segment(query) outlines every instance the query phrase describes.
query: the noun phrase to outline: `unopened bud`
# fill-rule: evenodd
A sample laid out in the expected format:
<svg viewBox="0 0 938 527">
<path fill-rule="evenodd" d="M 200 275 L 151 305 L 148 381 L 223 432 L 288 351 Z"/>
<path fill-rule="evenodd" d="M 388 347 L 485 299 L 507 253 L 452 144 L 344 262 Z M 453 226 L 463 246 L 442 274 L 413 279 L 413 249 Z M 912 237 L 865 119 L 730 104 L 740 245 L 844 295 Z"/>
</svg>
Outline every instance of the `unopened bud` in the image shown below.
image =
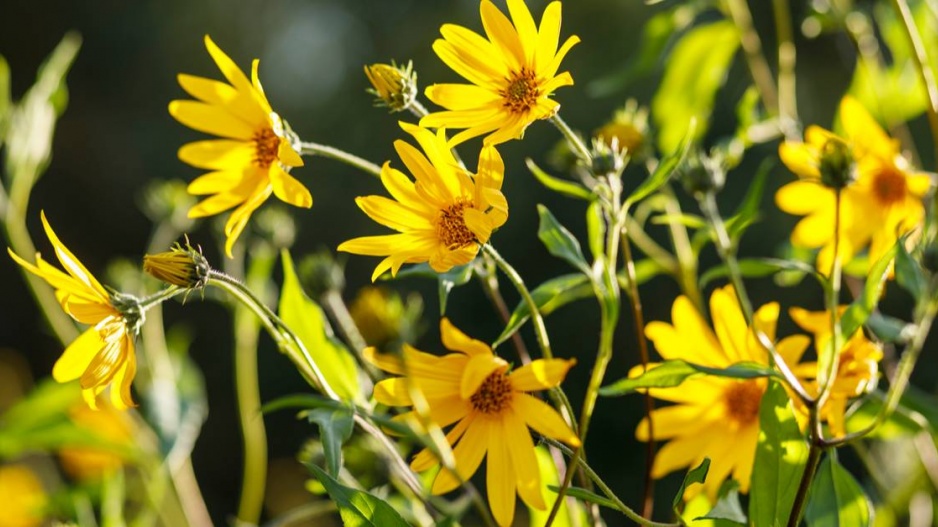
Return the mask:
<svg viewBox="0 0 938 527">
<path fill-rule="evenodd" d="M 417 85 L 416 74 L 412 69 L 412 63 L 408 61 L 407 66 L 397 66 L 392 60 L 392 65 L 382 64 L 365 65 L 364 71 L 374 89 L 367 90 L 376 96 L 375 105 L 388 107 L 392 113 L 408 109 L 415 99 L 417 94 Z"/>
<path fill-rule="evenodd" d="M 185 245 L 175 244 L 171 250 L 153 255 L 144 255 L 143 269 L 146 273 L 168 284 L 190 289 L 201 289 L 206 285 L 211 268 L 206 258 L 202 255 L 201 251 L 193 248 L 189 245 L 187 240 Z"/>
<path fill-rule="evenodd" d="M 711 158 L 703 152 L 699 151 L 688 156 L 684 166 L 680 171 L 680 179 L 683 186 L 688 193 L 695 197 L 700 195 L 719 192 L 725 184 L 725 171 L 719 158 Z"/>
<path fill-rule="evenodd" d="M 821 184 L 834 189 L 840 189 L 844 188 L 856 180 L 857 173 L 852 152 L 848 144 L 838 138 L 832 137 L 825 142 L 821 149 L 819 160 L 819 171 L 821 175 Z"/>
</svg>

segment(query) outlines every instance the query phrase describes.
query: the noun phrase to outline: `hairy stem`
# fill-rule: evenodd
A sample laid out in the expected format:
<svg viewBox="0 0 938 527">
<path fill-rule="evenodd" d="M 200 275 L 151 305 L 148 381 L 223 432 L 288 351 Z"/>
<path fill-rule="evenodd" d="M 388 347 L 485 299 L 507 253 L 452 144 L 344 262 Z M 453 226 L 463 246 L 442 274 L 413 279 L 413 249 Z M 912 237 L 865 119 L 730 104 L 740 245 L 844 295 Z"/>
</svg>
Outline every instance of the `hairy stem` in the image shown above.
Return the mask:
<svg viewBox="0 0 938 527">
<path fill-rule="evenodd" d="M 339 161 L 370 174 L 380 178 L 381 171 L 381 167 L 364 159 L 336 148 L 311 142 L 300 142 L 299 145 L 301 155 L 319 156 L 331 158 Z"/>
</svg>

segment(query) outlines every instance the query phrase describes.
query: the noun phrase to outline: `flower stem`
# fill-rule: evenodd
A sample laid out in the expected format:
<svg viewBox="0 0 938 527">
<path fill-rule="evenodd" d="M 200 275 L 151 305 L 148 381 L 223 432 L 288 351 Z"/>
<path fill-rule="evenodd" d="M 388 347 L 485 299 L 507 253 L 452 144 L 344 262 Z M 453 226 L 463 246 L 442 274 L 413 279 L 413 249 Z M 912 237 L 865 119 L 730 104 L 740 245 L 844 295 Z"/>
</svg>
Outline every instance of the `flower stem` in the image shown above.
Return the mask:
<svg viewBox="0 0 938 527">
<path fill-rule="evenodd" d="M 617 509 L 630 519 L 640 525 L 648 527 L 678 527 L 682 525 L 681 523 L 662 523 L 649 520 L 637 513 L 622 502 L 618 497 L 593 469 L 586 462 L 581 461 L 579 466 L 600 491 L 610 500 L 615 503 Z M 560 450 L 569 457 L 574 456 L 574 451 L 570 448 L 562 443 L 551 438 L 543 436 L 542 441 Z"/>
<path fill-rule="evenodd" d="M 634 262 L 628 237 L 623 226 L 622 230 L 621 243 L 625 269 L 628 277 L 628 294 L 635 326 L 643 374 L 648 369 L 649 357 L 647 341 L 644 331 L 645 324 L 642 303 L 637 284 L 637 280 Z M 648 517 L 652 516 L 654 501 L 654 480 L 652 476 L 652 471 L 655 455 L 655 445 L 653 419 L 654 401 L 650 393 L 646 390 L 644 397 L 646 417 L 648 425 L 648 438 L 646 444 L 646 461 L 645 468 L 642 515 Z"/>
<path fill-rule="evenodd" d="M 789 139 L 797 139 L 798 135 L 797 126 L 798 121 L 795 68 L 796 64 L 796 48 L 793 41 L 793 31 L 789 0 L 773 0 L 774 17 L 778 42 L 778 65 L 779 71 L 778 78 L 779 114 L 782 131 Z"/>
<path fill-rule="evenodd" d="M 339 291 L 332 288 L 323 294 L 321 298 L 323 306 L 327 312 L 336 323 L 340 332 L 353 351 L 366 373 L 373 381 L 378 379 L 379 373 L 376 368 L 363 358 L 362 352 L 368 345 L 355 323 Z"/>
<path fill-rule="evenodd" d="M 486 252 L 481 272 L 477 270 L 474 274 L 478 279 L 484 291 L 504 324 L 508 323 L 510 319 L 510 313 L 506 303 L 501 293 L 497 277 L 494 268 L 489 269 L 494 262 Z M 511 335 L 512 342 L 516 350 L 522 364 L 529 364 L 532 360 L 529 352 L 520 334 L 516 332 Z"/>
<path fill-rule="evenodd" d="M 811 482 L 819 464 L 822 449 L 818 446 L 812 443 L 810 447 L 807 461 L 793 504 L 791 513 L 786 527 L 798 527 L 802 513 L 806 504 L 808 492 L 810 488 Z M 815 408 L 811 408 L 812 413 L 818 410 Z"/>
<path fill-rule="evenodd" d="M 176 286 L 170 286 L 152 295 L 142 299 L 139 303 L 139 307 L 142 312 L 145 312 L 157 305 L 186 291 Z"/>
<path fill-rule="evenodd" d="M 731 18 L 737 29 L 748 67 L 759 93 L 763 103 L 770 114 L 777 115 L 779 108 L 778 96 L 772 74 L 765 57 L 762 53 L 761 41 L 753 26 L 752 16 L 746 0 L 726 0 L 725 3 Z"/>
<path fill-rule="evenodd" d="M 416 117 L 419 119 L 429 114 L 427 110 L 415 97 L 408 106 L 407 109 L 409 111 Z"/>
<path fill-rule="evenodd" d="M 686 226 L 679 222 L 669 222 L 669 232 L 678 262 L 678 270 L 675 277 L 683 292 L 700 311 L 704 311 L 703 299 L 697 281 L 698 261 L 690 240 Z M 670 185 L 666 184 L 661 187 L 662 194 L 668 197 L 665 203 L 665 213 L 676 218 L 683 214 L 680 204 Z"/>
<path fill-rule="evenodd" d="M 714 194 L 710 192 L 698 197 L 701 209 L 714 231 L 717 251 L 727 267 L 729 276 L 748 326 L 757 340 L 769 353 L 775 365 L 791 389 L 806 403 L 813 403 L 814 399 L 804 388 L 766 334 L 754 325 L 754 312 L 746 291 L 740 267 L 735 255 L 734 249 L 724 221 L 719 212 Z"/>
<path fill-rule="evenodd" d="M 561 132 L 576 155 L 580 159 L 590 167 L 592 164 L 592 157 L 590 151 L 579 136 L 574 132 L 560 116 L 557 112 L 549 119 Z"/>
<path fill-rule="evenodd" d="M 380 178 L 381 172 L 381 167 L 364 159 L 336 148 L 311 142 L 299 142 L 300 155 L 309 155 L 313 156 L 317 155 L 334 159 L 342 162 L 372 175 Z"/>
<path fill-rule="evenodd" d="M 926 48 L 906 0 L 892 0 L 892 5 L 901 19 L 910 45 L 913 50 L 913 57 L 919 74 L 926 90 L 928 100 L 927 113 L 936 155 L 936 162 L 938 162 L 938 85 L 927 54 Z"/>
</svg>

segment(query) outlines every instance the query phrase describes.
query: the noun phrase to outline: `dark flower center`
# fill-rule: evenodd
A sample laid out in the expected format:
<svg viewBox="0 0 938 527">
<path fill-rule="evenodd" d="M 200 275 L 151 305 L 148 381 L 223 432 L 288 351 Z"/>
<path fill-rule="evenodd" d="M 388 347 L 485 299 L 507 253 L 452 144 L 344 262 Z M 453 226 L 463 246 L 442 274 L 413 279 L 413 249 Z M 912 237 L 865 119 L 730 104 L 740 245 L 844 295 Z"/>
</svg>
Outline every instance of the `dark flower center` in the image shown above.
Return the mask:
<svg viewBox="0 0 938 527">
<path fill-rule="evenodd" d="M 503 106 L 513 113 L 517 114 L 524 113 L 530 110 L 535 106 L 540 93 L 534 72 L 523 66 L 519 72 L 513 73 L 508 85 L 501 93 L 504 98 L 504 102 Z"/>
<path fill-rule="evenodd" d="M 259 167 L 263 169 L 267 169 L 278 159 L 278 155 L 280 143 L 280 138 L 271 128 L 265 128 L 256 132 L 252 139 L 255 144 L 255 153 L 253 161 Z"/>
<path fill-rule="evenodd" d="M 904 199 L 907 192 L 907 186 L 905 176 L 893 167 L 884 167 L 881 171 L 876 174 L 873 179 L 872 188 L 874 194 L 879 201 L 884 205 L 890 205 Z"/>
<path fill-rule="evenodd" d="M 475 236 L 468 228 L 465 223 L 463 212 L 468 203 L 465 201 L 460 201 L 441 211 L 437 224 L 438 233 L 441 241 L 448 249 L 454 250 L 469 246 L 476 241 Z"/>
<path fill-rule="evenodd" d="M 479 389 L 471 396 L 470 401 L 474 409 L 480 412 L 488 414 L 501 412 L 510 405 L 512 397 L 512 386 L 508 376 L 504 372 L 496 371 L 488 376 L 483 382 Z"/>
<path fill-rule="evenodd" d="M 740 424 L 749 424 L 758 421 L 759 408 L 764 390 L 756 381 L 745 381 L 741 382 L 735 382 L 725 390 L 723 397 L 725 405 L 731 419 Z"/>
</svg>

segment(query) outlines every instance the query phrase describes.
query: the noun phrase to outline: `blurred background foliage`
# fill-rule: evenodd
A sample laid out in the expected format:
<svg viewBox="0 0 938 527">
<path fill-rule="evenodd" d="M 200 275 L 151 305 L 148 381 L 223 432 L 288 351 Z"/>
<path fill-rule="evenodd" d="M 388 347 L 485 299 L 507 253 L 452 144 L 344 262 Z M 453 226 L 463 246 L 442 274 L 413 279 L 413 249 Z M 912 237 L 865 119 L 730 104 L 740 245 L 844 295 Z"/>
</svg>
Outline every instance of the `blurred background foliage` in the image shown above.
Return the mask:
<svg viewBox="0 0 938 527">
<path fill-rule="evenodd" d="M 189 181 L 200 172 L 175 158 L 178 147 L 203 135 L 179 125 L 167 114 L 168 101 L 184 96 L 174 77 L 181 72 L 219 78 L 201 43 L 207 33 L 244 69 L 252 58 L 260 58 L 260 75 L 272 104 L 304 140 L 336 146 L 377 163 L 393 158 L 392 140 L 403 137 L 396 120 L 414 118 L 372 107 L 362 64 L 412 60 L 421 86 L 457 79 L 430 50 L 441 24 L 455 22 L 479 30 L 477 0 L 393 0 L 389 1 L 291 0 L 118 1 L 4 0 L 0 8 L 0 53 L 9 65 L 13 100 L 19 99 L 34 82 L 36 69 L 69 30 L 81 35 L 82 45 L 57 103 L 68 105 L 57 126 L 48 170 L 35 187 L 27 216 L 32 233 L 40 233 L 39 210 L 44 209 L 63 240 L 105 283 L 120 284 L 120 263 L 138 265 L 151 232 L 147 195 L 153 181 Z M 719 62 L 719 34 L 702 35 L 686 49 L 685 69 L 665 75 L 666 58 L 698 9 L 703 21 L 720 19 L 704 2 L 662 2 L 651 6 L 629 0 L 578 0 L 564 4 L 563 34 L 583 38 L 565 61 L 577 84 L 556 94 L 569 125 L 591 134 L 633 97 L 644 106 L 694 104 L 686 86 L 702 59 Z M 185 310 L 171 303 L 164 309 L 167 326 L 188 345 L 189 355 L 204 377 L 208 415 L 193 452 L 194 467 L 214 523 L 223 525 L 237 508 L 241 460 L 232 360 L 231 317 L 223 306 L 191 297 Z M 852 85 L 861 98 L 873 77 L 891 82 L 889 122 L 912 117 L 909 134 L 924 153 L 919 166 L 932 167 L 926 122 L 908 89 L 910 72 L 898 67 L 883 72 L 856 73 L 857 51 L 844 28 L 847 22 L 814 11 L 826 1 L 791 2 L 796 31 L 799 115 L 804 123 L 831 124 L 840 97 Z M 584 242 L 585 222 L 581 204 L 545 190 L 523 165 L 527 156 L 544 168 L 560 136 L 548 123 L 534 123 L 523 139 L 500 147 L 508 168 L 504 191 L 510 203 L 510 220 L 492 241 L 532 287 L 569 270 L 563 262 L 549 257 L 537 237 L 537 204 L 543 203 Z M 289 210 L 296 226 L 294 257 L 337 246 L 352 236 L 380 233 L 352 201 L 357 195 L 385 193 L 377 180 L 330 159 L 312 158 L 294 174 L 311 190 L 315 201 L 312 210 Z M 44 324 L 13 261 L 0 257 L 0 410 L 48 374 L 62 349 Z M 599 401 L 588 444 L 591 462 L 621 497 L 640 497 L 644 450 L 633 437 L 642 413 L 641 400 Z M 270 463 L 268 515 L 283 510 L 305 495 L 306 470 L 292 460 L 314 430 L 287 411 L 267 415 Z M 547 318 L 554 349 L 559 356 L 579 358 L 580 364 L 569 373 L 566 390 L 578 408 L 594 354 L 599 325 L 595 301 L 564 308 Z M 703 145 L 713 145 L 735 134 L 738 106 L 752 84 L 741 55 L 730 46 L 722 60 L 730 61 L 728 76 L 711 79 L 718 87 L 708 125 L 699 129 Z M 777 210 L 770 196 L 793 176 L 777 162 L 771 166 L 760 208 L 760 223 L 741 241 L 741 255 L 779 255 L 796 219 Z M 481 340 L 493 341 L 503 328 L 475 281 L 451 294 L 446 314 L 463 330 Z M 265 401 L 308 389 L 292 364 L 263 336 L 259 353 L 261 397 Z M 729 176 L 720 202 L 730 211 L 740 202 L 763 158 L 776 159 L 776 141 L 750 149 Z M 409 277 L 385 284 L 390 289 L 421 294 L 426 321 L 417 348 L 440 352 L 434 319 L 440 308 L 434 282 Z M 751 295 L 756 306 L 771 300 L 821 310 L 821 292 L 783 288 L 768 278 L 752 280 Z M 646 320 L 666 320 L 679 287 L 668 277 L 655 277 L 642 287 Z M 638 360 L 630 319 L 619 326 L 609 378 L 621 378 Z M 351 304 L 372 273 L 374 258 L 347 258 L 345 298 Z M 218 267 L 224 262 L 209 220 L 188 231 L 190 237 Z M 770 51 L 775 45 L 774 25 L 769 2 L 750 2 L 756 27 Z M 929 392 L 935 388 L 934 355 L 926 352 L 913 383 Z M 684 132 L 669 130 L 669 120 L 652 118 L 652 127 L 668 131 L 657 139 L 661 147 L 673 146 Z M 903 45 L 888 25 L 876 37 L 892 43 L 889 59 L 901 64 Z M 660 515 L 681 481 L 676 474 L 659 485 Z M 909 306 L 905 293 L 891 288 L 886 305 Z M 719 261 L 710 248 L 701 255 L 700 269 L 707 269 Z M 651 226 L 650 234 L 667 245 L 666 226 Z M 475 166 L 475 145 L 461 149 L 469 166 Z M 871 14 L 886 6 L 858 1 L 859 9 Z M 536 14 L 547 2 L 530 0 Z M 506 287 L 509 306 L 518 298 Z M 781 335 L 795 327 L 785 319 Z M 611 517 L 610 525 L 624 524 L 624 518 Z M 776 69 L 774 53 L 767 53 L 771 68 Z M 659 86 L 671 95 L 656 97 Z"/>
</svg>

